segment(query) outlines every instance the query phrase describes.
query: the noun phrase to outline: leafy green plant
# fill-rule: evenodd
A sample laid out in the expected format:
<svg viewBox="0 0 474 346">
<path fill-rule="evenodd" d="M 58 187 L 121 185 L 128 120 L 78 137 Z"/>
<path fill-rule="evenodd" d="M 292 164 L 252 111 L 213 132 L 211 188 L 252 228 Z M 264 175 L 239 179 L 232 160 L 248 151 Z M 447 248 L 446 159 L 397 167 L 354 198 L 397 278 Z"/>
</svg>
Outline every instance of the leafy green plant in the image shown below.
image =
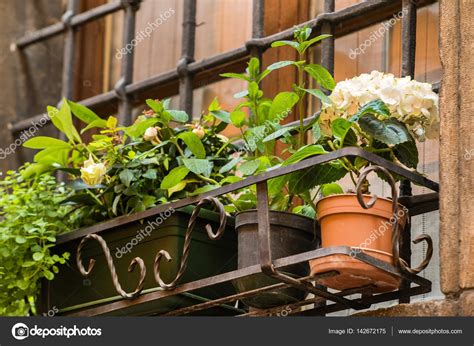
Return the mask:
<svg viewBox="0 0 474 346">
<path fill-rule="evenodd" d="M 322 147 L 315 150 L 304 146 L 306 134 L 312 127 L 314 122 L 305 126 L 303 121 L 306 116 L 304 107 L 305 97 L 316 97 L 326 104 L 333 103 L 321 89 L 307 88 L 308 81 L 313 80 L 315 84 L 329 90 L 333 90 L 335 83 L 330 73 L 322 65 L 308 63 L 305 58 L 308 48 L 331 35 L 322 35 L 311 38 L 311 29 L 307 27 L 295 29 L 293 41 L 275 41 L 271 47 L 289 46 L 297 51 L 298 61 L 280 61 L 272 64 L 260 73 L 260 61 L 254 57 L 250 60 L 245 74 L 226 73 L 221 76 L 241 79 L 248 82 L 248 89 L 234 96 L 245 98 L 230 114 L 230 119 L 233 125 L 240 129 L 244 146 L 243 155 L 233 160 L 234 167 L 231 167 L 236 175 L 244 177 L 260 173 L 272 168 L 296 162 L 295 157 L 301 159 L 310 156 L 326 152 Z M 302 199 L 306 204 L 305 212 L 312 207 L 312 200 L 307 189 L 302 186 L 303 177 L 296 173 L 270 181 L 269 195 L 272 209 L 281 210 L 290 210 L 294 204 L 296 198 Z M 296 68 L 298 76 L 297 83 L 293 84 L 290 91 L 281 91 L 273 99 L 265 98 L 262 90 L 260 90 L 259 83 L 273 71 L 290 66 Z M 227 208 L 231 211 L 242 210 L 255 207 L 255 191 L 248 189 L 231 199 L 233 203 Z M 277 139 L 287 145 L 286 150 L 296 156 L 286 161 L 272 154 Z M 283 126 L 282 123 L 295 107 L 300 121 L 298 126 Z M 319 176 L 323 182 L 332 182 L 325 178 L 323 173 L 325 168 L 338 169 L 329 165 L 323 167 L 320 172 L 312 172 Z M 303 212 L 303 208 L 295 208 L 296 212 Z M 249 117 L 242 109 L 248 109 Z M 298 138 L 293 137 L 295 132 Z"/>
<path fill-rule="evenodd" d="M 27 141 L 23 146 L 34 149 L 41 149 L 34 157 L 36 164 L 27 169 L 26 175 L 40 173 L 46 170 L 62 170 L 68 172 L 76 192 L 64 202 L 80 207 L 83 214 L 81 218 L 84 225 L 91 224 L 120 215 L 138 212 L 168 201 L 198 194 L 220 186 L 222 179 L 225 184 L 226 170 L 221 169 L 231 161 L 230 154 L 235 151 L 227 138 L 219 134 L 229 123 L 229 114 L 221 110 L 217 100 L 211 103 L 207 114 L 203 114 L 197 122 L 186 124 L 190 117 L 183 111 L 169 109 L 169 101 L 160 102 L 151 99 L 146 102 L 151 109 L 140 115 L 133 125 L 125 127 L 119 125 L 116 118 L 101 119 L 88 108 L 64 99 L 60 109 L 48 108 L 53 124 L 66 135 L 67 141 L 46 137 L 36 137 Z M 86 124 L 83 133 L 93 128 L 99 129 L 99 134 L 92 135 L 92 141 L 84 143 L 72 121 L 74 116 Z"/>
<path fill-rule="evenodd" d="M 59 269 L 59 265 L 64 263 L 69 257 L 68 252 L 61 255 L 51 254 L 51 249 L 54 245 L 57 235 L 75 229 L 77 220 L 73 207 L 61 205 L 61 202 L 72 192 L 63 184 L 58 184 L 53 176 L 45 174 L 26 179 L 21 175 L 30 167 L 26 166 L 18 171 L 9 171 L 0 185 L 0 315 L 20 316 L 36 313 L 35 303 L 40 287 L 40 283 L 42 279 L 52 280 Z"/>
</svg>

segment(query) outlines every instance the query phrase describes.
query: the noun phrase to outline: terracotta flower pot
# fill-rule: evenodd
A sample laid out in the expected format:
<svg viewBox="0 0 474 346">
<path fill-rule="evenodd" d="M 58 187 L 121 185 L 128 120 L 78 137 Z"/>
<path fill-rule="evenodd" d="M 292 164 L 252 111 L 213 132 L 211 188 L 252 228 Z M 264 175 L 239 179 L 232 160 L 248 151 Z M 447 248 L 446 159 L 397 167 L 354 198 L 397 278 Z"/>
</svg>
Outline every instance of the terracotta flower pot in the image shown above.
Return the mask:
<svg viewBox="0 0 474 346">
<path fill-rule="evenodd" d="M 327 197 L 320 200 L 317 204 L 317 214 L 321 229 L 321 235 L 322 247 L 343 246 L 350 246 L 356 251 L 361 251 L 380 260 L 393 264 L 392 249 L 392 225 L 390 221 L 393 215 L 391 200 L 379 197 L 373 207 L 369 209 L 362 208 L 355 194 L 342 194 Z M 318 280 L 318 283 L 337 290 L 342 290 L 369 285 L 375 285 L 374 292 L 378 293 L 396 290 L 399 286 L 400 280 L 396 277 L 361 261 L 351 256 L 343 255 L 332 255 L 310 261 L 311 274 L 315 274 L 330 271 L 338 271 L 339 275 Z M 406 210 L 403 206 L 399 205 L 398 217 L 399 221 L 399 229 L 402 231 L 407 219 Z M 363 196 L 366 203 L 370 200 L 371 196 Z"/>
</svg>

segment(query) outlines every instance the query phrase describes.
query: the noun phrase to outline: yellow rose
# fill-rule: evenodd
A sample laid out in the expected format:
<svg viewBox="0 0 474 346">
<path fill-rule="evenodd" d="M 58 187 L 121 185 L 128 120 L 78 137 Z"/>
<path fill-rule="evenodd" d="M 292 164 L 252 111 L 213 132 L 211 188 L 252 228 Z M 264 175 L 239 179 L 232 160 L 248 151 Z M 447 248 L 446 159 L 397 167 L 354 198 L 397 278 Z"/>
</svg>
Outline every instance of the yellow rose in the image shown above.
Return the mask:
<svg viewBox="0 0 474 346">
<path fill-rule="evenodd" d="M 84 161 L 84 166 L 80 169 L 81 173 L 81 177 L 84 182 L 89 186 L 94 186 L 100 184 L 103 180 L 106 173 L 106 167 L 104 163 L 98 162 L 100 163 L 95 163 L 91 155 L 90 155 L 88 160 Z"/>
</svg>

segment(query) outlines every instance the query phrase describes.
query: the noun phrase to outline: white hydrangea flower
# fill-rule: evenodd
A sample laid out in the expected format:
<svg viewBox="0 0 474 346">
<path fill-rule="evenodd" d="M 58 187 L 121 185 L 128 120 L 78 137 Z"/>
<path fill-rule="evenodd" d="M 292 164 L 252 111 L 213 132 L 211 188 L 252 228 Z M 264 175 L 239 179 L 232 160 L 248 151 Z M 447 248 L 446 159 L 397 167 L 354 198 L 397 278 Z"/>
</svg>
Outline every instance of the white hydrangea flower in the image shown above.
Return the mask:
<svg viewBox="0 0 474 346">
<path fill-rule="evenodd" d="M 392 116 L 403 122 L 418 141 L 424 141 L 425 138 L 438 139 L 439 128 L 438 95 L 432 91 L 430 83 L 423 83 L 413 80 L 409 77 L 397 78 L 392 74 L 384 73 L 377 71 L 373 71 L 369 74 L 362 74 L 354 78 L 339 82 L 334 89 L 330 97 L 333 102 L 333 105 L 325 105 L 321 117 L 327 128 L 331 120 L 338 117 L 348 119 L 357 112 L 359 108 L 372 101 L 378 99 L 382 100 L 389 108 Z"/>
</svg>

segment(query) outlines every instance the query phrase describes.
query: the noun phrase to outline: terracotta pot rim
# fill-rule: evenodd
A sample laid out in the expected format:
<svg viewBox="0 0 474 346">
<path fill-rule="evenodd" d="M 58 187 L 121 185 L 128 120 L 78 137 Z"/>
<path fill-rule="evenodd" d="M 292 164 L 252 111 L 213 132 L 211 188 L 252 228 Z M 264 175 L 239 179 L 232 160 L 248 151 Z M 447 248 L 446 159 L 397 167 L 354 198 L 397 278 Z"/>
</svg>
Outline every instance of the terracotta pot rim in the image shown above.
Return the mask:
<svg viewBox="0 0 474 346">
<path fill-rule="evenodd" d="M 344 193 L 340 194 L 335 194 L 328 196 L 324 197 L 320 199 L 316 202 L 316 207 L 321 201 L 333 198 L 349 196 L 353 196 L 353 197 L 357 198 L 357 194 L 353 193 Z M 377 196 L 377 200 L 383 200 L 392 203 L 392 199 L 385 197 Z M 364 197 L 368 197 L 369 198 L 373 197 L 373 195 L 367 194 L 363 194 Z M 404 207 L 401 203 L 397 202 L 399 206 Z"/>
<path fill-rule="evenodd" d="M 382 203 L 390 203 L 390 211 L 379 204 L 376 203 L 372 208 L 367 209 L 363 209 L 359 203 L 357 199 L 357 195 L 353 193 L 346 193 L 342 194 L 337 194 L 324 197 L 317 201 L 316 206 L 316 217 L 318 221 L 327 216 L 337 214 L 354 213 L 367 214 L 371 215 L 376 214 L 385 218 L 390 219 L 389 215 L 383 215 L 389 213 L 393 216 L 391 207 L 392 203 L 392 200 L 384 197 L 377 196 L 377 201 L 382 201 Z M 341 206 L 326 207 L 324 212 L 322 213 L 319 211 L 320 207 L 320 203 L 327 201 L 330 199 L 344 198 L 345 197 L 351 197 L 357 202 L 355 206 L 346 206 L 347 210 L 343 210 Z M 401 226 L 405 224 L 406 215 L 399 218 Z M 399 210 L 409 209 L 402 205 L 403 204 L 398 203 Z M 372 195 L 364 194 L 363 196 L 368 198 L 372 198 Z M 335 208 L 339 211 L 334 211 Z"/>
</svg>

